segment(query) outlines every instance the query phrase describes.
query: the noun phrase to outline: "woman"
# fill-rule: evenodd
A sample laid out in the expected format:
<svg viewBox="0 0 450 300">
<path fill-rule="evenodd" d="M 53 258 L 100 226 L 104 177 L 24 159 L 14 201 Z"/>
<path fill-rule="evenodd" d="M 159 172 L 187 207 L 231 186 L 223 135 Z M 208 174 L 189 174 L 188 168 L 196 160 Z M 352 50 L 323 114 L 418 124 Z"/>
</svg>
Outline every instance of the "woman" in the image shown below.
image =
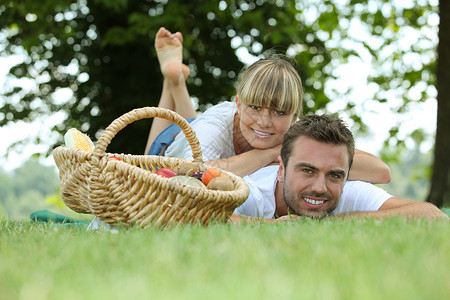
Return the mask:
<svg viewBox="0 0 450 300">
<path fill-rule="evenodd" d="M 161 69 L 164 76 L 163 90 L 158 107 L 162 107 L 175 111 L 187 119 L 196 118 L 191 124 L 200 142 L 205 163 L 230 171 L 240 176 L 247 175 L 276 161 L 280 153 L 282 138 L 291 124 L 300 116 L 302 108 L 302 85 L 300 77 L 291 63 L 284 59 L 278 58 L 263 59 L 256 62 L 242 72 L 235 102 L 225 102 L 212 107 L 198 117 L 190 99 L 185 82 L 189 72 L 188 67 L 182 64 L 182 35 L 178 32 L 173 34 L 161 27 L 156 36 L 155 45 Z M 355 154 L 354 164 L 350 173 L 350 180 L 362 180 L 374 183 L 385 183 L 390 181 L 390 171 L 386 164 L 371 154 L 357 150 Z M 180 132 L 173 141 L 169 135 L 168 147 L 163 155 L 189 159 L 193 156 L 185 136 Z M 148 139 L 146 151 L 159 144 L 159 139 L 168 131 L 174 128 L 171 122 L 160 118 L 154 118 Z M 157 154 L 153 150 L 148 154 Z"/>
</svg>

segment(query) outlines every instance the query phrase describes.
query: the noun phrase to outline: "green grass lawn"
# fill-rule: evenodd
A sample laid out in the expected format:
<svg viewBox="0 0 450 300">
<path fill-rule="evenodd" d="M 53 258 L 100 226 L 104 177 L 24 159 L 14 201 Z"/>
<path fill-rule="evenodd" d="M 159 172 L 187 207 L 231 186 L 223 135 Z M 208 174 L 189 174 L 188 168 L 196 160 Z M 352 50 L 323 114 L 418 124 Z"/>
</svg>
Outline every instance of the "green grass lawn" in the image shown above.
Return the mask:
<svg viewBox="0 0 450 300">
<path fill-rule="evenodd" d="M 86 232 L 85 228 L 68 227 L 52 224 L 39 224 L 26 221 L 11 221 L 3 219 L 0 223 L 0 299 L 297 299 L 450 299 L 450 223 L 446 221 L 406 221 L 401 219 L 375 220 L 328 220 L 318 221 L 303 219 L 293 223 L 232 225 L 214 224 L 207 227 L 197 226 L 179 226 L 166 229 L 125 229 L 116 234 L 105 232 Z"/>
</svg>

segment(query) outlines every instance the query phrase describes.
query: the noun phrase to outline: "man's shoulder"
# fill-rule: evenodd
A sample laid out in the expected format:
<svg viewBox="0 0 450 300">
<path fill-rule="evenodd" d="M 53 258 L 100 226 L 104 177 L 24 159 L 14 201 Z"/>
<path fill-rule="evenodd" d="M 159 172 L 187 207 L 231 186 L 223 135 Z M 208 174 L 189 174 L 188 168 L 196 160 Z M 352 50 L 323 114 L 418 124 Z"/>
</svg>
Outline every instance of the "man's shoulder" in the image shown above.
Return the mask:
<svg viewBox="0 0 450 300">
<path fill-rule="evenodd" d="M 235 213 L 253 217 L 273 218 L 275 211 L 275 196 L 274 191 L 276 183 L 276 178 L 278 166 L 267 166 L 243 178 L 250 188 L 250 193 L 248 199 L 241 206 L 236 209 Z"/>
<path fill-rule="evenodd" d="M 250 180 L 258 183 L 259 182 L 265 183 L 267 186 L 267 184 L 271 179 L 275 179 L 276 177 L 277 172 L 279 168 L 279 165 L 270 165 L 265 167 L 261 168 L 254 172 L 244 177 L 244 180 Z"/>
<path fill-rule="evenodd" d="M 361 181 L 347 181 L 344 186 L 339 203 L 333 213 L 340 213 L 360 211 L 375 211 L 379 209 L 384 202 L 392 196 L 384 190 L 370 183 L 365 182 Z"/>
<path fill-rule="evenodd" d="M 343 192 L 351 193 L 355 193 L 356 192 L 365 194 L 376 193 L 382 193 L 386 191 L 383 189 L 371 183 L 362 181 L 347 181 L 344 186 L 344 188 Z"/>
</svg>

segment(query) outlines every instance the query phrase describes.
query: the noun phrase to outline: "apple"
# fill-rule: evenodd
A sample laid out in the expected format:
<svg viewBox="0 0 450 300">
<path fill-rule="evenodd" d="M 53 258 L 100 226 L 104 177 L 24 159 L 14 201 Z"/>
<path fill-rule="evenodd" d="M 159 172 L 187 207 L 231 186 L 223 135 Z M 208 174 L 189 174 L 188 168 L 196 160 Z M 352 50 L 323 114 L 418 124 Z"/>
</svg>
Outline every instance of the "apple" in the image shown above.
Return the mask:
<svg viewBox="0 0 450 300">
<path fill-rule="evenodd" d="M 177 173 L 173 170 L 170 168 L 161 168 L 157 170 L 156 174 L 163 177 L 167 178 L 171 178 L 172 177 L 177 176 Z"/>
</svg>

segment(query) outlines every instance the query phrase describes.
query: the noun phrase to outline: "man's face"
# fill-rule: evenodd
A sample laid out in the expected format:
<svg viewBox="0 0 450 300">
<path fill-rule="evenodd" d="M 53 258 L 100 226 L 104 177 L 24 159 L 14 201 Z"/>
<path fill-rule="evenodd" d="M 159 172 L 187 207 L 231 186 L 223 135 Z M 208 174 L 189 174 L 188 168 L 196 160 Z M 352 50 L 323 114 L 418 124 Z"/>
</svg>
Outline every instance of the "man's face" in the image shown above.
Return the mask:
<svg viewBox="0 0 450 300">
<path fill-rule="evenodd" d="M 285 170 L 281 162 L 278 174 L 278 180 L 283 183 L 283 194 L 284 200 L 290 211 L 295 214 L 316 218 L 322 218 L 335 209 L 338 204 L 347 176 L 349 169 L 349 157 L 346 145 L 338 145 L 323 143 L 301 135 L 294 144 L 292 152 Z"/>
</svg>

